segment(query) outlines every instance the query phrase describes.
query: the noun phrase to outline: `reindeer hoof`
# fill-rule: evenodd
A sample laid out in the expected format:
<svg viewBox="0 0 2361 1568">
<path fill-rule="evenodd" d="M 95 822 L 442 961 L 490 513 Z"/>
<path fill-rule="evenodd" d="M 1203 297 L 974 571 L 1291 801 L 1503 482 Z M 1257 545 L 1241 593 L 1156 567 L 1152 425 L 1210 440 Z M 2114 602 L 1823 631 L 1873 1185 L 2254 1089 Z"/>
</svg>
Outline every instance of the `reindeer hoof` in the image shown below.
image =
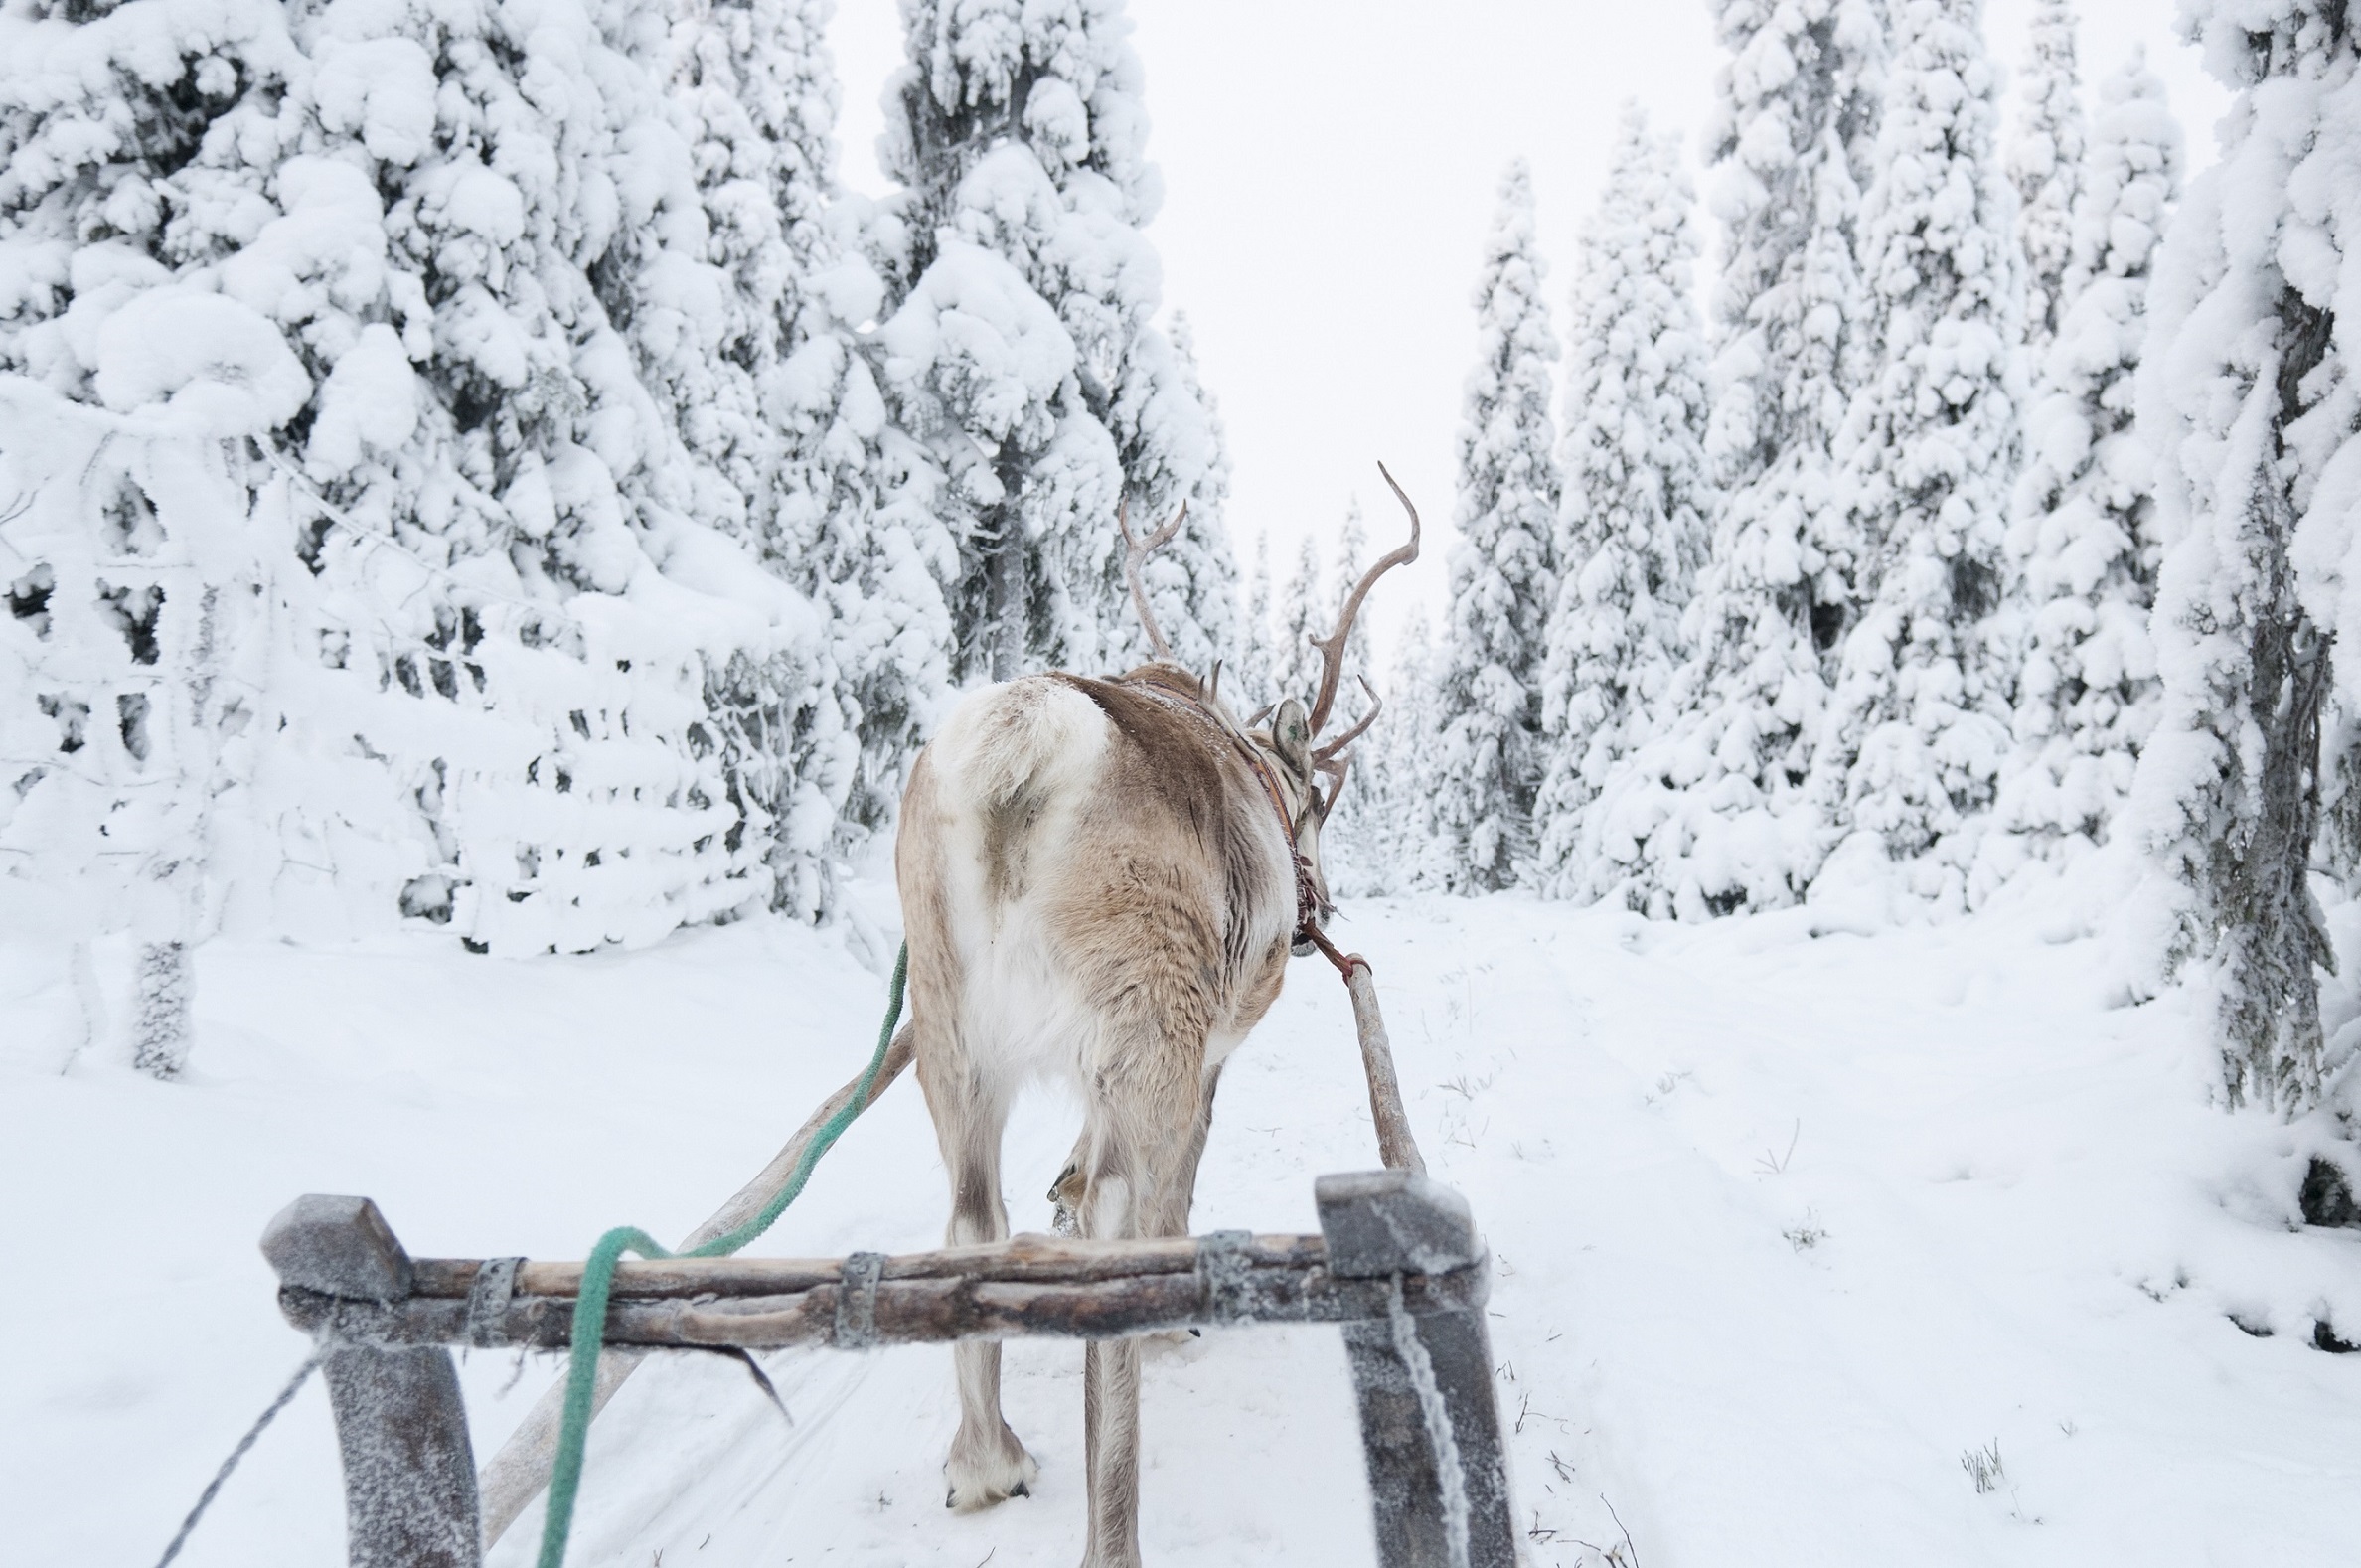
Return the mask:
<svg viewBox="0 0 2361 1568">
<path fill-rule="evenodd" d="M 1038 1478 L 1038 1466 L 1011 1434 L 1005 1452 L 966 1462 L 956 1457 L 944 1467 L 949 1486 L 945 1505 L 957 1512 L 978 1511 L 1014 1497 L 1030 1496 L 1029 1483 Z"/>
<path fill-rule="evenodd" d="M 1060 1236 L 1078 1237 L 1080 1233 L 1078 1213 L 1083 1201 L 1084 1186 L 1077 1164 L 1069 1162 L 1050 1186 L 1046 1195 L 1054 1206 L 1052 1230 Z"/>
</svg>

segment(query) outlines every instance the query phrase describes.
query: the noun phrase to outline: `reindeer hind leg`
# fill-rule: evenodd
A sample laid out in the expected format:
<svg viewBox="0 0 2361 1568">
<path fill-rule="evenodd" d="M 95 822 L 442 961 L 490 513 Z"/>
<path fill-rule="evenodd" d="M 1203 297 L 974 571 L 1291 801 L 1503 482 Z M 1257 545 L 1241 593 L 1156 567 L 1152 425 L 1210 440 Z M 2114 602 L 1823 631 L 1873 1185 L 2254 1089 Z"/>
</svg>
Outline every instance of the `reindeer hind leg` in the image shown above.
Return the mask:
<svg viewBox="0 0 2361 1568">
<path fill-rule="evenodd" d="M 1165 1072 L 1116 1074 L 1101 1083 L 1086 1141 L 1090 1147 L 1087 1189 L 1081 1211 L 1082 1233 L 1093 1238 L 1172 1237 L 1185 1234 L 1196 1164 L 1202 1150 L 1201 1117 L 1209 1105 L 1209 1086 L 1202 1085 L 1195 1066 L 1204 1052 L 1167 1035 L 1160 1048 L 1129 1053 L 1133 1063 L 1157 1062 Z M 1142 1339 L 1089 1342 L 1085 1351 L 1085 1439 L 1089 1523 L 1084 1568 L 1139 1568 L 1138 1509 Z"/>
<path fill-rule="evenodd" d="M 962 1060 L 947 1071 L 927 1072 L 928 1057 L 920 1056 L 921 1075 L 951 1182 L 953 1203 L 946 1244 L 958 1246 L 1005 1241 L 1009 1229 L 1001 1182 L 1001 1144 L 1008 1108 L 1006 1090 L 990 1085 Z M 1005 1421 L 1001 1401 L 1002 1345 L 997 1341 L 964 1341 L 954 1345 L 953 1356 L 962 1417 L 945 1464 L 946 1506 L 964 1512 L 988 1507 L 1014 1496 L 1026 1496 L 1039 1468 Z"/>
</svg>

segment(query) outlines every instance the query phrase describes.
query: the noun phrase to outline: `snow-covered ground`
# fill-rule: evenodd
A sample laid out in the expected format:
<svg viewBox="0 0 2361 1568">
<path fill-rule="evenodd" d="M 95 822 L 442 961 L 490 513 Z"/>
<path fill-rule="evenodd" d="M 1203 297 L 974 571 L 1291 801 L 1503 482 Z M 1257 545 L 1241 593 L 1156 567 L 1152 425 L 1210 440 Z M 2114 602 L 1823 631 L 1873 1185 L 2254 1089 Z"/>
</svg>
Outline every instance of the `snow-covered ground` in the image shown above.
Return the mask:
<svg viewBox="0 0 2361 1568">
<path fill-rule="evenodd" d="M 2361 1235 L 2293 1225 L 2305 1133 L 2208 1107 L 2209 1058 L 2184 1003 L 2124 1007 L 2107 950 L 2056 897 L 1942 926 L 1872 927 L 1803 910 L 1687 928 L 1505 897 L 1351 904 L 1343 936 L 1374 961 L 1412 1113 L 1436 1175 L 1468 1195 L 1496 1255 L 1492 1333 L 1533 1562 L 1682 1565 L 2349 1564 L 2361 1539 L 2361 1360 L 2313 1348 L 2316 1321 L 2361 1341 Z M 875 1027 L 890 890 L 859 888 L 868 919 L 820 933 L 765 922 L 683 933 L 644 953 L 511 962 L 430 938 L 335 951 L 223 939 L 202 953 L 197 1052 L 186 1082 L 158 1085 L 93 1049 L 61 1072 L 76 1013 L 57 952 L 0 949 L 0 1219 L 16 1262 L 0 1304 L 0 1490 L 10 1497 L 12 1563 L 151 1562 L 227 1449 L 301 1356 L 253 1243 L 268 1216 L 299 1191 L 368 1192 L 417 1254 L 577 1256 L 612 1222 L 682 1233 L 762 1163 L 814 1102 L 862 1061 Z M 975 1517 L 945 1513 L 938 1471 L 955 1413 L 944 1350 L 771 1356 L 791 1430 L 728 1363 L 684 1357 L 645 1370 L 595 1430 L 573 1562 L 586 1565 L 1019 1564 L 1070 1562 L 1081 1533 L 1079 1347 L 1028 1342 L 1010 1349 L 1009 1415 L 1043 1466 L 1036 1494 Z M 1349 1388 L 1335 1333 L 1248 1331 L 1155 1353 L 1147 1376 L 1143 1539 L 1157 1565 L 1371 1561 Z M 1375 1164 L 1344 997 L 1312 961 L 1225 1076 L 1195 1226 L 1314 1229 L 1313 1175 Z M 763 1249 L 802 1255 L 933 1245 L 946 1202 L 920 1096 L 902 1084 L 849 1135 Z M 337 1561 L 342 1507 L 325 1398 L 316 1381 L 255 1449 L 183 1560 L 197 1568 Z M 1042 1229 L 1073 1113 L 1046 1101 L 1022 1112 L 1009 1150 L 1014 1223 Z M 553 1376 L 554 1363 L 478 1353 L 462 1369 L 485 1455 Z M 1962 1456 L 1997 1449 L 2000 1485 L 1979 1494 Z M 530 1562 L 537 1512 L 502 1543 L 495 1565 Z"/>
</svg>

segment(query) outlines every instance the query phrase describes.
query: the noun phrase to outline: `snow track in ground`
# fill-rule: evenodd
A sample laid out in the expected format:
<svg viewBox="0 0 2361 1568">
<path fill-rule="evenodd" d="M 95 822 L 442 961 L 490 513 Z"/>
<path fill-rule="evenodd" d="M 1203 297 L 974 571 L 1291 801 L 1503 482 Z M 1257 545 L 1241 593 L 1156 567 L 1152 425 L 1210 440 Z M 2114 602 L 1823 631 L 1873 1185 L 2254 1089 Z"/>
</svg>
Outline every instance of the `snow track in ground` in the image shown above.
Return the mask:
<svg viewBox="0 0 2361 1568">
<path fill-rule="evenodd" d="M 2308 1137 L 2203 1103 L 2208 1057 L 2176 1003 L 2110 1010 L 2103 948 L 2042 907 L 1935 928 L 1817 936 L 1806 911 L 1679 928 L 1509 897 L 1353 904 L 1341 935 L 1375 962 L 1412 1115 L 1437 1176 L 1467 1193 L 1499 1263 L 1491 1319 L 1522 1522 L 1538 1564 L 1591 1562 L 1627 1528 L 1647 1565 L 2344 1563 L 2361 1517 L 2361 1360 L 2312 1349 L 2313 1322 L 2361 1340 L 2361 1235 L 2289 1228 Z M 58 954 L 0 949 L 0 1215 L 21 1264 L 0 1319 L 15 1353 L 0 1374 L 0 1470 L 20 1507 L 15 1562 L 146 1562 L 303 1346 L 277 1319 L 254 1239 L 274 1208 L 301 1190 L 369 1192 L 416 1253 L 576 1256 L 611 1222 L 684 1232 L 744 1177 L 866 1051 L 883 988 L 849 936 L 758 924 L 685 933 L 644 953 L 517 962 L 465 956 L 432 941 L 328 952 L 229 941 L 204 950 L 192 1078 L 158 1086 L 93 1051 L 60 1076 L 70 1002 Z M 956 1414 L 942 1350 L 769 1356 L 792 1429 L 727 1361 L 680 1358 L 644 1370 L 593 1433 L 576 1564 L 1061 1564 L 1081 1549 L 1080 1347 L 1036 1341 L 1009 1349 L 1008 1413 L 1043 1466 L 1036 1495 L 973 1517 L 943 1511 L 939 1466 Z M 1310 1330 L 1223 1334 L 1153 1351 L 1147 1369 L 1143 1533 L 1154 1564 L 1371 1561 L 1349 1387 L 1336 1334 Z M 1225 1076 L 1194 1228 L 1313 1229 L 1312 1176 L 1375 1163 L 1343 996 L 1309 963 Z M 934 1245 L 945 1198 L 920 1096 L 900 1085 L 847 1137 L 763 1250 L 807 1254 Z M 262 1441 L 183 1559 L 196 1567 L 333 1562 L 341 1551 L 341 1503 L 325 1397 L 313 1386 Z M 1008 1165 L 1013 1223 L 1042 1229 L 1074 1114 L 1037 1101 L 1012 1127 Z M 481 1454 L 498 1444 L 556 1368 L 479 1352 L 463 1367 Z M 1997 1443 L 2004 1483 L 1978 1495 L 1961 1456 Z M 530 1561 L 536 1513 L 495 1554 L 495 1568 Z"/>
</svg>

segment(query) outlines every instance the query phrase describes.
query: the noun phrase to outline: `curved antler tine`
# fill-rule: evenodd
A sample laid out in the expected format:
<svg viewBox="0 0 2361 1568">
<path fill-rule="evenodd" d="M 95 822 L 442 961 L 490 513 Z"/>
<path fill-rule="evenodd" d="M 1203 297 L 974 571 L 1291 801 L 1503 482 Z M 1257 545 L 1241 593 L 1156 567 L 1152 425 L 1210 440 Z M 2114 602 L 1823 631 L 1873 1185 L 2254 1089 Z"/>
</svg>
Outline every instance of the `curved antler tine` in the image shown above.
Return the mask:
<svg viewBox="0 0 2361 1568">
<path fill-rule="evenodd" d="M 1317 736 L 1330 716 L 1340 678 L 1344 645 L 1364 599 L 1379 577 L 1395 566 L 1416 561 L 1419 551 L 1421 529 L 1418 511 L 1381 461 L 1379 471 L 1410 517 L 1410 538 L 1408 543 L 1380 558 L 1365 573 L 1344 602 L 1337 627 L 1327 640 L 1313 638 L 1310 642 L 1323 653 L 1324 665 L 1321 683 L 1311 716 L 1311 732 Z"/>
<path fill-rule="evenodd" d="M 1126 546 L 1125 572 L 1130 593 L 1138 616 L 1149 639 L 1153 658 L 1164 661 L 1172 661 L 1173 651 L 1150 607 L 1139 568 L 1149 554 L 1171 541 L 1178 533 L 1187 514 L 1187 504 L 1184 500 L 1175 516 L 1142 542 L 1128 525 L 1128 496 L 1119 501 L 1118 526 Z"/>
<path fill-rule="evenodd" d="M 1367 731 L 1375 720 L 1382 707 L 1382 702 L 1365 676 L 1359 676 L 1359 681 L 1370 702 L 1369 710 L 1344 733 L 1317 749 L 1314 754 L 1316 765 L 1335 759 L 1354 740 Z"/>
<path fill-rule="evenodd" d="M 1318 810 L 1319 819 L 1324 825 L 1341 796 L 1349 770 L 1349 756 L 1340 756 L 1333 758 L 1316 758 L 1315 770 L 1331 780 L 1331 787 L 1321 799 Z"/>
</svg>

